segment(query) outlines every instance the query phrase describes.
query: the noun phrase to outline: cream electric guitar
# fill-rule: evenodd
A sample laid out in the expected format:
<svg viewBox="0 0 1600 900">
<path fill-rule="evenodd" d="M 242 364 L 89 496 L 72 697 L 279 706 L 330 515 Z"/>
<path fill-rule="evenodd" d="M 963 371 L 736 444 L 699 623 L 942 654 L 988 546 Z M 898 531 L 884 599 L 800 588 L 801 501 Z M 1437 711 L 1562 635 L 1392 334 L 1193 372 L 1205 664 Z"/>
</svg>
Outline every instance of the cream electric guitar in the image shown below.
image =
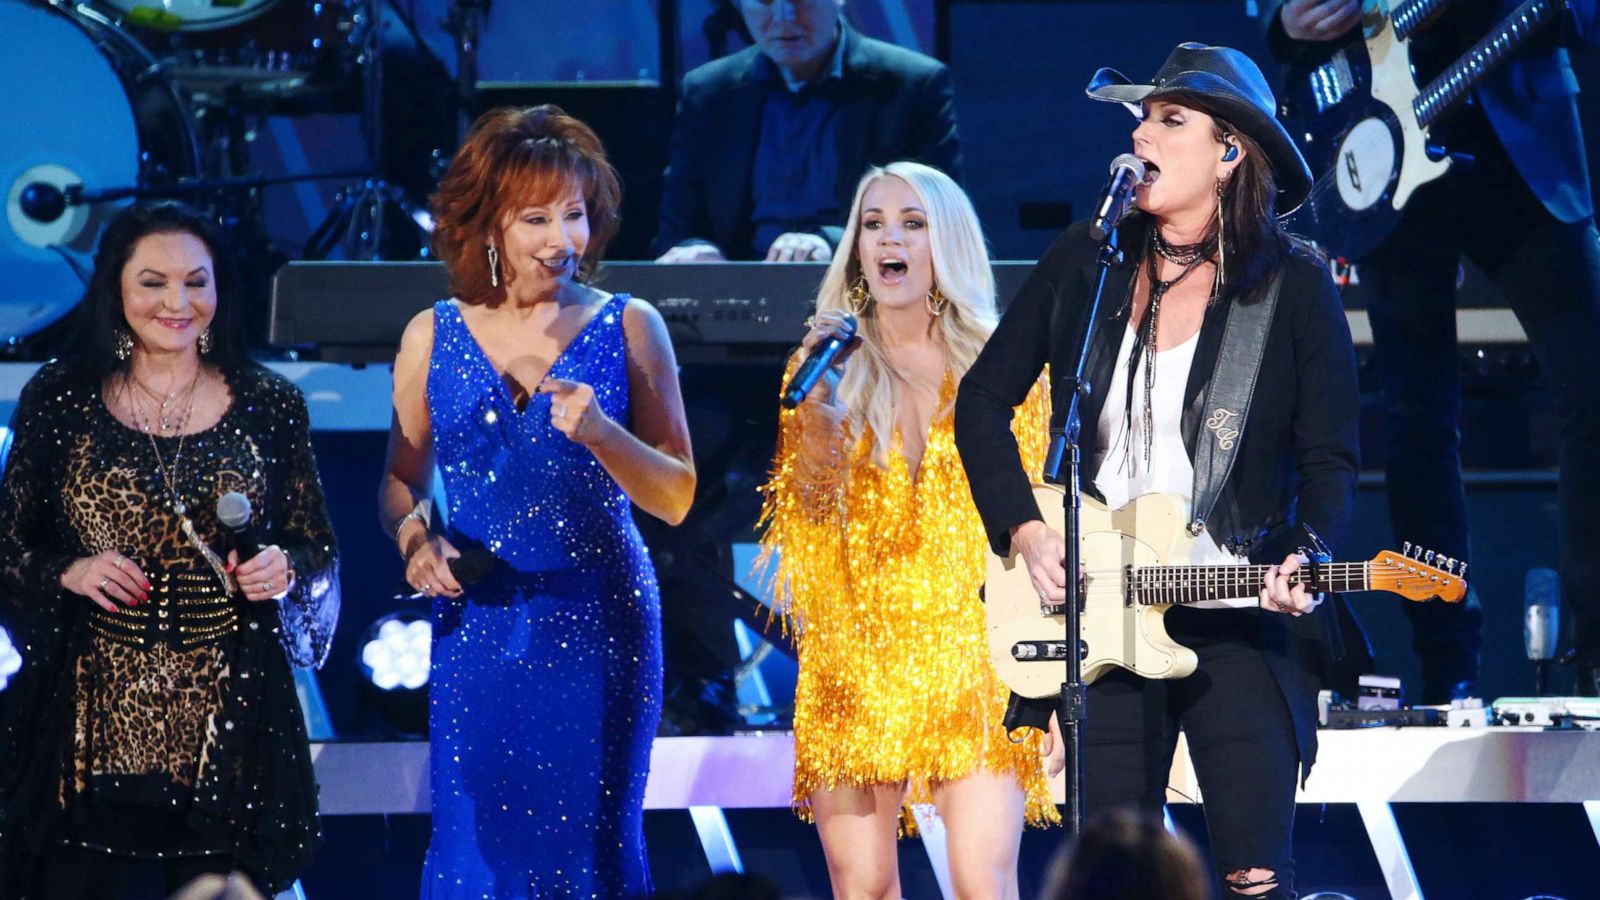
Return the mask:
<svg viewBox="0 0 1600 900">
<path fill-rule="evenodd" d="M 1256 598 L 1268 566 L 1258 565 L 1189 566 L 1188 562 L 1195 540 L 1187 532 L 1187 502 L 1176 494 L 1148 494 L 1114 511 L 1085 495 L 1081 511 L 1082 557 L 1086 573 L 1080 622 L 1080 647 L 1083 681 L 1088 684 L 1115 666 L 1150 679 L 1179 678 L 1192 674 L 1198 662 L 1194 652 L 1171 639 L 1164 628 L 1164 615 L 1171 606 L 1205 600 Z M 1064 674 L 1065 617 L 1041 603 L 1019 552 L 1004 559 L 990 552 L 984 594 L 991 660 L 1002 682 L 1016 693 L 1033 699 L 1058 695 Z M 1458 603 L 1466 594 L 1465 565 L 1407 545 L 1407 554 L 1385 551 L 1369 562 L 1321 564 L 1303 569 L 1290 578 L 1320 592 L 1387 591 L 1418 601 L 1436 598 Z M 1037 484 L 1033 492 L 1046 525 L 1060 533 L 1064 530 L 1063 488 Z"/>
</svg>

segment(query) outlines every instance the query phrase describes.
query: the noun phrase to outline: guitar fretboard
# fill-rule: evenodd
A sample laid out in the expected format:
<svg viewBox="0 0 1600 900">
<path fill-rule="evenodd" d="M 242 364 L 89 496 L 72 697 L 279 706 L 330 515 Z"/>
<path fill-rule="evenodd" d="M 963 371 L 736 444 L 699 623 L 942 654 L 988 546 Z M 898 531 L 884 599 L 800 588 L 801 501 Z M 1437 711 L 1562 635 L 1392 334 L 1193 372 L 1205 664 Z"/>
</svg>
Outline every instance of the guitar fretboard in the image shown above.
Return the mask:
<svg viewBox="0 0 1600 900">
<path fill-rule="evenodd" d="M 1128 571 L 1128 595 L 1137 605 L 1185 604 L 1203 601 L 1245 599 L 1257 596 L 1269 567 L 1264 565 L 1238 565 L 1234 566 L 1160 566 L 1132 568 Z M 1316 567 L 1318 578 L 1312 581 L 1310 568 L 1303 568 L 1289 576 L 1290 585 L 1305 583 L 1309 590 L 1324 592 L 1347 592 L 1369 590 L 1370 563 L 1366 562 L 1323 563 Z"/>
<path fill-rule="evenodd" d="M 1398 4 L 1391 12 L 1391 23 L 1397 37 L 1403 40 L 1409 39 L 1418 27 L 1431 18 L 1436 12 L 1451 0 L 1411 0 Z"/>
<path fill-rule="evenodd" d="M 1425 128 L 1460 103 L 1485 75 L 1521 46 L 1536 32 L 1557 18 L 1565 8 L 1565 0 L 1529 0 L 1516 9 L 1504 22 L 1476 44 L 1461 58 L 1420 92 L 1413 105 L 1419 124 Z"/>
</svg>

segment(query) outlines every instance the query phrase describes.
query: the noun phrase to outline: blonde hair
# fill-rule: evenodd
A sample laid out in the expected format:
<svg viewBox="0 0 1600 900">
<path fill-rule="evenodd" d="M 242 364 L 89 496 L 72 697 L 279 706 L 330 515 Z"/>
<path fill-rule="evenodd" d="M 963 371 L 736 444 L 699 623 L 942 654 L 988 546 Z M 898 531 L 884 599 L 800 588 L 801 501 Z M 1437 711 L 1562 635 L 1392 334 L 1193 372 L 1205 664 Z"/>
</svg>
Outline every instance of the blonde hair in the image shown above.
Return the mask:
<svg viewBox="0 0 1600 900">
<path fill-rule="evenodd" d="M 854 312 L 848 292 L 862 275 L 858 252 L 862 202 L 867 189 L 879 179 L 892 176 L 902 179 L 916 195 L 927 215 L 926 229 L 931 251 L 934 287 L 949 301 L 943 315 L 934 320 L 943 344 L 946 365 L 957 382 L 966 373 L 994 329 L 997 319 L 994 279 L 980 223 L 968 197 L 954 180 L 938 169 L 918 163 L 903 161 L 869 169 L 858 184 L 842 239 L 819 289 L 816 309 Z M 846 432 L 851 443 L 871 430 L 874 461 L 887 466 L 896 423 L 895 402 L 897 376 L 885 355 L 874 302 L 857 314 L 863 343 L 852 356 L 837 391 L 847 410 Z"/>
</svg>

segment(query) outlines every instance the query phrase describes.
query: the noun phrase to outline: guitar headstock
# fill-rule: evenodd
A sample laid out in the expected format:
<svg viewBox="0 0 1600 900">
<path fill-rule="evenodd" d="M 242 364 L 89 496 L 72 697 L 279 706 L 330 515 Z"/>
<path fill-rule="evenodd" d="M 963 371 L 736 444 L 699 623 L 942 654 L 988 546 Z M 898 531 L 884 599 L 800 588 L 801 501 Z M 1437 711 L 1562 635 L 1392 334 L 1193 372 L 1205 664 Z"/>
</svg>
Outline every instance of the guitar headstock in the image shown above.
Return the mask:
<svg viewBox="0 0 1600 900">
<path fill-rule="evenodd" d="M 1460 602 L 1466 595 L 1466 564 L 1422 549 L 1405 542 L 1403 552 L 1381 551 L 1369 564 L 1369 584 L 1371 589 L 1392 592 L 1414 601 L 1425 601 L 1437 598 L 1450 603 Z"/>
</svg>

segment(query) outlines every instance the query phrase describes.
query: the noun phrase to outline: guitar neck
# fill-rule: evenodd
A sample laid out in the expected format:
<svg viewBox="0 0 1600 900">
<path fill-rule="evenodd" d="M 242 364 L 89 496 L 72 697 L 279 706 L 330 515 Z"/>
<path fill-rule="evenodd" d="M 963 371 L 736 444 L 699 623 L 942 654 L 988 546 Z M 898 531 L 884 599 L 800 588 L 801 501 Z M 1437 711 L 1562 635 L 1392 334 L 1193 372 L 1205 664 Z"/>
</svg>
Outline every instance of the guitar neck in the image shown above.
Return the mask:
<svg viewBox="0 0 1600 900">
<path fill-rule="evenodd" d="M 1425 128 L 1452 110 L 1494 69 L 1544 27 L 1559 18 L 1565 7 L 1565 0 L 1527 0 L 1503 22 L 1424 88 L 1413 102 L 1413 107 L 1420 125 Z"/>
<path fill-rule="evenodd" d="M 1451 0 L 1410 0 L 1396 5 L 1391 12 L 1390 19 L 1392 27 L 1397 37 L 1403 40 L 1409 40 L 1421 25 L 1427 21 Z"/>
<path fill-rule="evenodd" d="M 1258 596 L 1269 565 L 1222 565 L 1218 566 L 1159 566 L 1134 568 L 1129 571 L 1129 596 L 1133 603 L 1140 605 L 1190 604 L 1203 601 L 1247 599 Z M 1370 562 L 1323 563 L 1316 567 L 1317 578 L 1313 581 L 1310 569 L 1304 568 L 1289 576 L 1290 586 L 1304 583 L 1312 591 L 1335 593 L 1370 590 Z"/>
</svg>

